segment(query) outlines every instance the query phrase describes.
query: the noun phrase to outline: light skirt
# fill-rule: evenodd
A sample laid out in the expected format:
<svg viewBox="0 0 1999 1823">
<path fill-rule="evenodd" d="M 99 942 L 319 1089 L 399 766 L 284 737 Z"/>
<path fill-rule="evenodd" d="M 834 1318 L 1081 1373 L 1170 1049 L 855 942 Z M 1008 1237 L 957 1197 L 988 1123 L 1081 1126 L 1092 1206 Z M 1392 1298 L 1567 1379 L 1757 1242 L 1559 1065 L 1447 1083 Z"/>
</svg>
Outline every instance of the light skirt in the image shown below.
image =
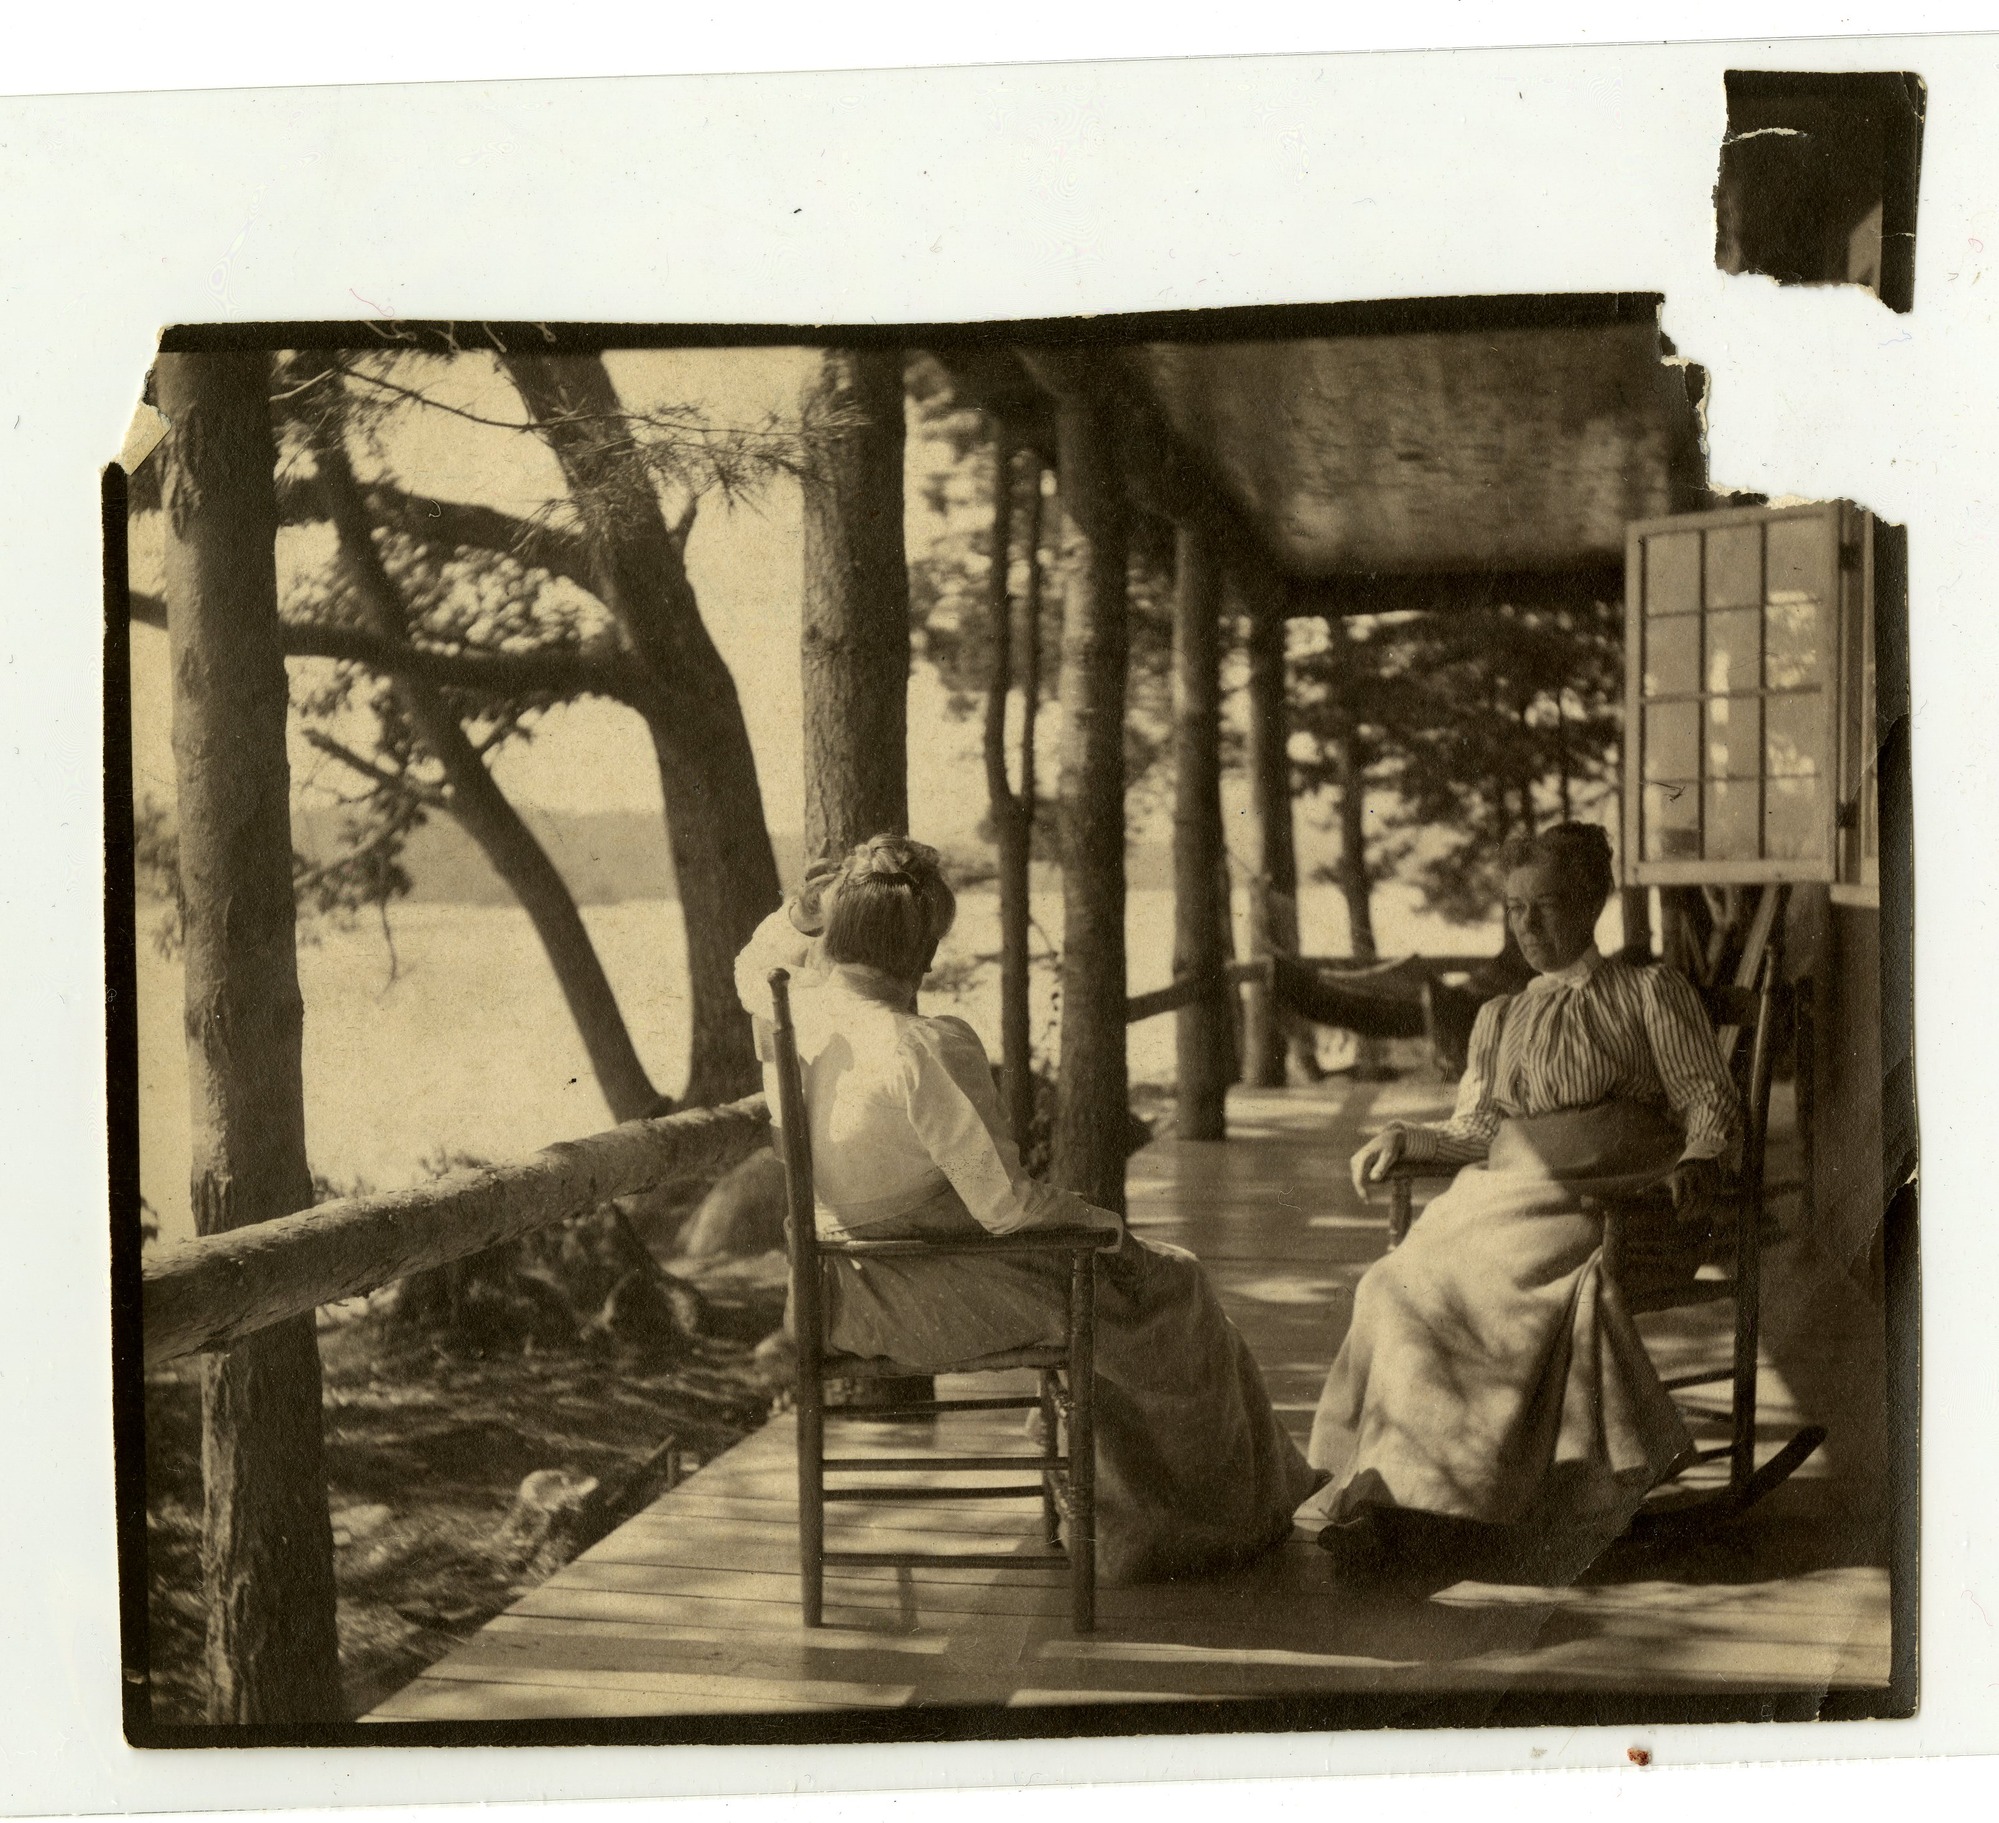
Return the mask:
<svg viewBox="0 0 1999 1823">
<path fill-rule="evenodd" d="M 1486 1163 L 1467 1166 L 1417 1220 L 1403 1243 L 1368 1270 L 1356 1291 L 1351 1326 L 1325 1385 L 1307 1455 L 1332 1478 L 1299 1517 L 1342 1519 L 1372 1505 L 1539 1531 L 1614 1537 L 1652 1488 L 1689 1458 L 1692 1442 L 1618 1294 L 1602 1272 L 1602 1219 L 1581 1207 L 1584 1195 L 1655 1182 L 1673 1167 L 1682 1141 L 1664 1113 L 1626 1102 L 1505 1123 Z"/>
</svg>

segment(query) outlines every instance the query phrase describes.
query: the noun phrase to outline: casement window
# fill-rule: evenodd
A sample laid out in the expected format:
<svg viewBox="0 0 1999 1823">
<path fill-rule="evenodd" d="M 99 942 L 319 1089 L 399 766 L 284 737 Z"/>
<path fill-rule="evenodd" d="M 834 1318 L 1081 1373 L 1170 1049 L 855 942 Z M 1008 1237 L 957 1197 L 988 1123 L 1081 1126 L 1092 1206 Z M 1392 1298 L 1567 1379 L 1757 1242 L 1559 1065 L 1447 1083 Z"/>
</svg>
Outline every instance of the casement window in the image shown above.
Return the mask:
<svg viewBox="0 0 1999 1823">
<path fill-rule="evenodd" d="M 1856 508 L 1837 504 L 1731 510 L 1634 524 L 1627 546 L 1627 735 L 1624 852 L 1629 885 L 1812 881 L 1833 884 L 1841 896 L 1871 901 L 1878 875 L 1878 816 L 1875 777 L 1872 522 Z"/>
</svg>

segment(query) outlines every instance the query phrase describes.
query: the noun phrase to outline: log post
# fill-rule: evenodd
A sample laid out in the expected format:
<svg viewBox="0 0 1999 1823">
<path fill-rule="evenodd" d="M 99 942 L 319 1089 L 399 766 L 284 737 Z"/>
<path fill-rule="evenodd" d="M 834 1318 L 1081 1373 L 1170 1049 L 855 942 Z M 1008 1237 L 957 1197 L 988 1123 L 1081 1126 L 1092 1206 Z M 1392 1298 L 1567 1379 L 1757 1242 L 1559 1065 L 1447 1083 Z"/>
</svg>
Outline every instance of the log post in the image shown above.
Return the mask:
<svg viewBox="0 0 1999 1823">
<path fill-rule="evenodd" d="M 1122 1214 L 1129 1115 L 1126 1034 L 1124 727 L 1127 658 L 1127 511 L 1116 459 L 1115 434 L 1106 414 L 1079 391 L 1065 390 L 1058 399 L 1058 461 L 1064 521 L 1064 611 L 1059 690 L 1065 719 L 1060 784 L 1064 919 L 1059 1079 L 1053 1167 L 1056 1180 L 1096 1205 Z"/>
<path fill-rule="evenodd" d="M 982 744 L 990 815 L 996 849 L 1001 939 L 1001 1049 L 1004 1104 L 1014 1140 L 1027 1147 L 1034 1109 L 1031 1045 L 1029 953 L 1031 807 L 1025 795 L 1032 787 L 1032 764 L 1023 758 L 1023 790 L 1017 793 L 1009 779 L 1005 724 L 1015 676 L 1011 579 L 1015 437 L 1004 417 L 994 417 L 992 521 L 988 567 L 988 621 L 991 650 Z"/>
<path fill-rule="evenodd" d="M 302 1002 L 296 967 L 286 723 L 289 698 L 278 622 L 274 546 L 277 524 L 268 355 L 162 355 L 158 365 L 159 406 L 171 424 L 162 477 L 181 881 L 185 900 L 186 1027 L 191 1101 L 191 1199 L 198 1234 L 210 1235 L 289 1214 L 312 1203 L 302 1107 Z M 331 1532 L 324 1481 L 320 1367 L 313 1317 L 308 1311 L 203 1362 L 204 1571 L 210 1720 L 219 1723 L 322 1724 L 342 1717 Z"/>
<path fill-rule="evenodd" d="M 902 352 L 893 348 L 827 350 L 803 401 L 807 431 L 815 431 L 813 457 L 803 490 L 804 585 L 802 639 L 806 858 L 837 856 L 875 834 L 907 830 L 906 706 L 910 653 L 908 584 L 904 540 L 904 400 Z"/>
<path fill-rule="evenodd" d="M 1177 1133 L 1184 1139 L 1219 1140 L 1226 1136 L 1225 1100 L 1234 1062 L 1227 990 L 1218 979 L 1227 956 L 1223 941 L 1228 913 L 1220 794 L 1219 585 L 1213 544 L 1200 528 L 1184 522 L 1177 527 L 1173 635 L 1173 701 L 1175 764 L 1173 843 L 1175 938 L 1173 976 L 1215 978 L 1216 987 L 1176 1013 Z"/>
<path fill-rule="evenodd" d="M 905 401 L 901 349 L 827 349 L 803 401 L 803 416 L 814 445 L 802 492 L 804 590 L 801 634 L 806 862 L 837 857 L 876 834 L 907 831 L 907 693 L 911 651 L 904 523 Z M 933 1397 L 933 1382 L 915 1377 L 869 1382 L 860 1402 L 890 1406 Z"/>
<path fill-rule="evenodd" d="M 1284 618 L 1279 600 L 1258 598 L 1249 603 L 1246 766 L 1251 958 L 1297 954 L 1299 940 L 1297 909 L 1298 884 L 1288 746 Z M 1284 1084 L 1287 1043 L 1285 1023 L 1270 987 L 1252 983 L 1246 995 L 1243 1079 L 1252 1086 L 1270 1087 Z"/>
</svg>

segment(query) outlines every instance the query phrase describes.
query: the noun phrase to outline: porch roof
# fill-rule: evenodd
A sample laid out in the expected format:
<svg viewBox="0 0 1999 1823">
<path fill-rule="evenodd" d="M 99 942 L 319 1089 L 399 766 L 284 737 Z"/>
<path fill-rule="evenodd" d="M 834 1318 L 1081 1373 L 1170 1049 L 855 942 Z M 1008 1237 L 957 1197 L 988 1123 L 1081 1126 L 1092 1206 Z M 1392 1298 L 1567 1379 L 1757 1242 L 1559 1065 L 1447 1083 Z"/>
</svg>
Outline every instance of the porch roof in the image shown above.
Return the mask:
<svg viewBox="0 0 1999 1823">
<path fill-rule="evenodd" d="M 1674 360 L 1658 328 L 1656 295 L 1612 296 L 1420 300 L 1265 311 L 1221 311 L 1096 323 L 1086 341 L 1019 336 L 1025 366 L 1054 351 L 1118 412 L 1132 492 L 1155 510 L 1202 515 L 1306 597 L 1300 610 L 1445 605 L 1453 591 L 1619 589 L 1627 522 L 1696 506 L 1702 480 L 1698 412 L 1700 373 Z M 984 404 L 1046 417 L 1021 365 L 973 351 L 948 359 Z"/>
</svg>

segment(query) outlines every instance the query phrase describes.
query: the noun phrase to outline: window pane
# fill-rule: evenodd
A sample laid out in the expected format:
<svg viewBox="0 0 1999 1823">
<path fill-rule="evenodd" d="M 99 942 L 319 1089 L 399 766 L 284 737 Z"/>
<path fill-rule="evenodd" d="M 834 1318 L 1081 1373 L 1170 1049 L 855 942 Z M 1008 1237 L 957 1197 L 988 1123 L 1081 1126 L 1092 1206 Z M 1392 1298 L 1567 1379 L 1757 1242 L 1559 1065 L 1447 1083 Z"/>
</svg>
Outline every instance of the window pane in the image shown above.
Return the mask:
<svg viewBox="0 0 1999 1823">
<path fill-rule="evenodd" d="M 1831 542 L 1829 515 L 1771 521 L 1767 529 L 1767 600 L 1773 604 L 1803 598 L 1826 599 L 1830 593 L 1829 559 Z"/>
<path fill-rule="evenodd" d="M 1705 776 L 1712 778 L 1755 778 L 1760 770 L 1761 749 L 1760 700 L 1754 696 L 1713 698 L 1706 705 L 1706 755 Z"/>
<path fill-rule="evenodd" d="M 1760 646 L 1761 614 L 1752 609 L 1710 615 L 1707 620 L 1707 658 L 1704 683 L 1708 693 L 1715 695 L 1757 690 L 1761 681 Z"/>
<path fill-rule="evenodd" d="M 1645 709 L 1644 777 L 1649 780 L 1685 779 L 1699 775 L 1700 703 L 1690 702 L 1682 704 L 1652 705 Z"/>
<path fill-rule="evenodd" d="M 1698 809 L 1700 789 L 1697 782 L 1649 784 L 1644 789 L 1644 855 L 1651 860 L 1692 859 L 1699 855 Z"/>
<path fill-rule="evenodd" d="M 1820 693 L 1812 692 L 1794 696 L 1773 696 L 1765 701 L 1766 771 L 1773 776 L 1808 776 L 1830 772 L 1824 698 Z"/>
<path fill-rule="evenodd" d="M 1699 687 L 1699 619 L 1693 616 L 1648 620 L 1644 632 L 1645 647 L 1644 692 L 1648 696 L 1697 694 Z"/>
<path fill-rule="evenodd" d="M 1706 542 L 1706 606 L 1711 610 L 1761 606 L 1763 601 L 1762 552 L 1762 526 L 1752 524 L 1709 531 Z"/>
<path fill-rule="evenodd" d="M 1646 607 L 1649 614 L 1695 613 L 1700 607 L 1700 536 L 1690 532 L 1658 535 L 1645 540 Z"/>
<path fill-rule="evenodd" d="M 1765 684 L 1768 688 L 1781 689 L 1823 685 L 1831 642 L 1823 603 L 1803 597 L 1771 603 L 1766 612 Z"/>
<path fill-rule="evenodd" d="M 1767 783 L 1765 812 L 1767 855 L 1772 858 L 1807 860 L 1823 858 L 1826 835 L 1827 810 L 1824 779 L 1814 777 L 1773 778 Z"/>
<path fill-rule="evenodd" d="M 1753 860 L 1759 857 L 1758 835 L 1759 783 L 1754 778 L 1710 781 L 1706 787 L 1706 837 L 1703 858 L 1710 860 Z"/>
</svg>

